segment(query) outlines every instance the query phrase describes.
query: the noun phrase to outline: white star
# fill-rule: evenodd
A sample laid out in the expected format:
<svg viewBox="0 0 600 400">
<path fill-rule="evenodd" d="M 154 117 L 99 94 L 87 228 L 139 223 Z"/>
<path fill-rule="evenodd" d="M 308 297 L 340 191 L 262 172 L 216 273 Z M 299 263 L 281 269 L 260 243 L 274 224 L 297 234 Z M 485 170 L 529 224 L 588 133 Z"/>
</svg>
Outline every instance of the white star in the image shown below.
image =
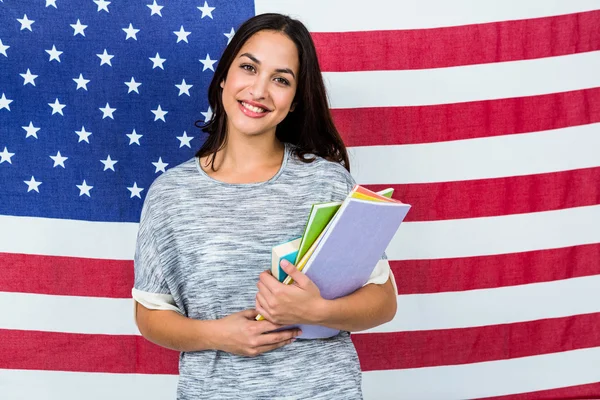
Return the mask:
<svg viewBox="0 0 600 400">
<path fill-rule="evenodd" d="M 89 83 L 91 81 L 87 79 L 84 79 L 81 73 L 80 74 L 78 78 L 73 78 L 73 80 L 77 83 L 77 87 L 76 90 L 80 89 L 81 88 L 87 91 L 87 83 Z"/>
<path fill-rule="evenodd" d="M 101 12 L 99 11 L 103 10 L 109 13 L 108 6 L 110 3 L 110 2 L 103 0 L 93 0 L 96 4 L 98 8 L 97 11 L 97 12 Z"/>
<path fill-rule="evenodd" d="M 63 52 L 56 49 L 55 45 L 53 45 L 52 49 L 48 50 L 44 50 L 50 55 L 49 60 L 49 61 L 56 60 L 61 63 L 60 56 Z"/>
<path fill-rule="evenodd" d="M 227 43 L 228 44 L 230 43 L 232 39 L 235 34 L 234 28 L 232 27 L 230 32 L 228 33 L 224 33 L 224 36 L 226 36 L 228 40 Z"/>
<path fill-rule="evenodd" d="M 208 53 L 206 57 L 204 60 L 200 59 L 199 61 L 203 64 L 203 70 L 201 71 L 204 71 L 208 69 L 212 70 L 214 72 L 213 64 L 217 62 L 217 60 L 211 60 L 209 55 Z"/>
<path fill-rule="evenodd" d="M 144 188 L 140 188 L 138 187 L 136 182 L 133 183 L 135 184 L 131 187 L 127 187 L 127 188 L 131 193 L 131 194 L 130 198 L 137 197 L 141 199 L 140 193 L 144 190 Z"/>
<path fill-rule="evenodd" d="M 5 45 L 3 44 L 1 38 L 0 40 L 0 54 L 5 55 L 3 56 L 8 57 L 6 51 L 11 46 Z"/>
<path fill-rule="evenodd" d="M 93 187 L 94 186 L 88 186 L 84 178 L 82 185 L 76 185 L 80 192 L 79 196 L 86 195 L 91 198 L 90 191 Z"/>
<path fill-rule="evenodd" d="M 65 161 L 69 158 L 61 155 L 60 151 L 58 151 L 56 156 L 50 156 L 51 159 L 54 160 L 54 164 L 53 167 L 56 167 L 60 165 L 61 167 L 65 168 L 64 161 Z"/>
<path fill-rule="evenodd" d="M 107 102 L 105 107 L 103 108 L 98 108 L 103 112 L 103 116 L 102 119 L 104 119 L 108 117 L 114 120 L 113 113 L 115 110 L 116 112 L 116 108 L 112 108 L 110 107 L 108 102 Z"/>
<path fill-rule="evenodd" d="M 112 66 L 111 61 L 111 59 L 115 56 L 113 55 L 108 54 L 106 49 L 103 50 L 105 51 L 101 54 L 96 54 L 101 60 L 100 66 L 101 65 L 107 64 L 110 66 Z"/>
<path fill-rule="evenodd" d="M 134 29 L 131 23 L 130 23 L 128 28 L 122 28 L 122 29 L 126 34 L 126 40 L 132 38 L 137 41 L 137 39 L 136 34 L 141 30 L 139 29 Z"/>
<path fill-rule="evenodd" d="M 0 164 L 1 164 L 6 161 L 7 162 L 11 164 L 12 164 L 11 157 L 16 153 L 12 153 L 8 152 L 7 147 L 5 147 L 3 152 L 0 153 Z"/>
<path fill-rule="evenodd" d="M 153 63 L 153 69 L 157 68 L 158 67 L 164 70 L 164 68 L 162 64 L 167 60 L 165 59 L 160 58 L 159 53 L 157 52 L 155 57 L 153 58 L 149 58 Z"/>
<path fill-rule="evenodd" d="M 183 134 L 183 135 L 176 138 L 180 141 L 180 145 L 179 148 L 186 146 L 189 148 L 191 148 L 190 141 L 195 137 L 187 136 L 187 134 L 185 130 Z"/>
<path fill-rule="evenodd" d="M 43 182 L 36 182 L 34 177 L 32 176 L 30 180 L 28 181 L 22 181 L 29 186 L 27 192 L 34 191 L 38 192 L 39 194 L 39 188 L 38 190 L 39 185 Z"/>
<path fill-rule="evenodd" d="M 30 20 L 28 19 L 26 14 L 23 15 L 25 16 L 21 19 L 17 19 L 17 21 L 21 23 L 21 27 L 20 30 L 28 29 L 28 30 L 32 31 L 31 25 L 36 21 Z"/>
<path fill-rule="evenodd" d="M 22 126 L 22 130 L 23 129 L 27 132 L 26 134 L 26 138 L 32 136 L 37 139 L 38 138 L 37 133 L 40 129 L 41 128 L 34 127 L 32 123 L 32 121 L 31 120 L 28 126 Z"/>
<path fill-rule="evenodd" d="M 205 118 L 204 122 L 207 122 L 212 119 L 213 113 L 211 108 L 210 105 L 207 111 L 208 112 L 201 112 L 201 113 Z"/>
<path fill-rule="evenodd" d="M 126 136 L 130 139 L 129 145 L 133 144 L 134 143 L 140 145 L 139 140 L 143 135 L 141 135 L 137 134 L 135 129 L 134 129 L 131 134 L 127 134 Z"/>
<path fill-rule="evenodd" d="M 164 122 L 166 122 L 164 116 L 169 112 L 167 111 L 162 110 L 160 105 L 157 106 L 159 107 L 155 110 L 151 110 L 151 112 L 155 114 L 155 118 L 154 121 L 156 121 L 159 119 L 160 119 Z"/>
<path fill-rule="evenodd" d="M 87 138 L 93 133 L 91 132 L 86 132 L 84 127 L 83 125 L 80 131 L 75 131 L 75 132 L 79 137 L 78 143 L 82 141 L 89 143 L 89 139 Z"/>
<path fill-rule="evenodd" d="M 76 23 L 77 24 L 70 24 L 70 26 L 74 29 L 74 33 L 73 36 L 75 36 L 78 34 L 79 34 L 85 37 L 85 33 L 84 31 L 87 27 L 87 25 L 82 25 L 79 19 L 78 19 Z"/>
<path fill-rule="evenodd" d="M 56 114 L 54 113 L 58 113 L 63 116 L 64 116 L 62 109 L 67 105 L 63 104 L 59 103 L 59 102 L 58 98 L 56 98 L 54 103 L 48 103 L 48 104 L 52 109 L 52 115 Z"/>
<path fill-rule="evenodd" d="M 203 6 L 201 7 L 197 7 L 202 13 L 201 19 L 202 18 L 206 17 L 204 16 L 208 16 L 212 19 L 213 19 L 212 12 L 215 8 L 216 7 L 209 7 L 206 1 L 205 1 Z"/>
<path fill-rule="evenodd" d="M 147 5 L 151 10 L 151 16 L 156 14 L 162 17 L 161 10 L 164 6 L 159 6 L 156 2 L 156 0 L 154 0 L 152 5 Z"/>
<path fill-rule="evenodd" d="M 162 172 L 166 172 L 166 170 L 165 169 L 168 164 L 163 162 L 161 157 L 158 158 L 160 159 L 156 162 L 151 163 L 156 167 L 155 173 Z"/>
<path fill-rule="evenodd" d="M 55 8 L 57 8 L 56 3 L 57 0 L 46 0 L 46 8 L 50 6 L 51 5 Z"/>
<path fill-rule="evenodd" d="M 24 78 L 24 82 L 23 85 L 30 84 L 34 86 L 36 86 L 34 80 L 39 76 L 37 75 L 31 74 L 30 70 L 28 68 L 26 72 L 26 73 L 19 74 Z"/>
<path fill-rule="evenodd" d="M 4 93 L 2 93 L 2 97 L 0 99 L 0 110 L 4 108 L 5 108 L 10 111 L 10 106 L 8 105 L 14 101 L 6 98 Z"/>
<path fill-rule="evenodd" d="M 187 39 L 187 35 L 188 36 L 192 33 L 184 31 L 184 26 L 183 28 L 182 24 L 179 31 L 174 31 L 173 33 L 177 35 L 177 42 L 175 43 L 179 43 L 181 41 L 185 41 L 183 42 L 189 43 Z"/>
<path fill-rule="evenodd" d="M 135 78 L 133 76 L 130 81 L 131 82 L 124 82 L 128 87 L 128 93 L 132 92 L 133 91 L 139 94 L 138 87 L 143 83 L 137 82 L 133 79 Z"/>
<path fill-rule="evenodd" d="M 181 84 L 177 85 L 178 84 L 174 85 L 179 89 L 179 95 L 177 96 L 181 96 L 182 94 L 186 94 L 189 96 L 190 96 L 189 89 L 194 86 L 186 84 L 185 79 L 183 79 Z"/>
<path fill-rule="evenodd" d="M 103 171 L 105 171 L 108 169 L 115 171 L 114 166 L 118 161 L 116 160 L 112 160 L 109 154 L 105 160 L 99 160 L 104 164 L 104 168 Z"/>
</svg>

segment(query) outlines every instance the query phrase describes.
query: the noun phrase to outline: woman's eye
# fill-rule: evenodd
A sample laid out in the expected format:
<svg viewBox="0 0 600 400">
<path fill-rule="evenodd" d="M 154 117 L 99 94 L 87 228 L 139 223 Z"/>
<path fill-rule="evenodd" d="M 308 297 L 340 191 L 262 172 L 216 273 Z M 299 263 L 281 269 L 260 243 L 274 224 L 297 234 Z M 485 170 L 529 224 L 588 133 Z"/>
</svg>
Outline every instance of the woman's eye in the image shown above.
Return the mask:
<svg viewBox="0 0 600 400">
<path fill-rule="evenodd" d="M 252 65 L 244 64 L 240 66 L 242 67 L 241 68 L 247 71 L 254 72 L 255 70 L 255 69 Z"/>
<path fill-rule="evenodd" d="M 290 86 L 289 85 L 289 81 L 286 80 L 286 79 L 279 77 L 274 79 L 279 83 L 286 85 Z"/>
</svg>

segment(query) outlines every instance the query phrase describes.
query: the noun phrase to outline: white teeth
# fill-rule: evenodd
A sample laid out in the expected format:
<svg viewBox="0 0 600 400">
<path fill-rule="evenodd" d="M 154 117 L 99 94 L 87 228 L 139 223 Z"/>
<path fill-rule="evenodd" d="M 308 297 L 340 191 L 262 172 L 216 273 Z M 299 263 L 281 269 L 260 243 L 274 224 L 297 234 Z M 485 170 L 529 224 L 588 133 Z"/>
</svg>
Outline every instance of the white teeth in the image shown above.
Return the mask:
<svg viewBox="0 0 600 400">
<path fill-rule="evenodd" d="M 244 102 L 242 102 L 242 105 L 246 108 L 254 112 L 258 113 L 262 113 L 266 111 L 265 109 L 258 107 L 256 107 Z"/>
</svg>

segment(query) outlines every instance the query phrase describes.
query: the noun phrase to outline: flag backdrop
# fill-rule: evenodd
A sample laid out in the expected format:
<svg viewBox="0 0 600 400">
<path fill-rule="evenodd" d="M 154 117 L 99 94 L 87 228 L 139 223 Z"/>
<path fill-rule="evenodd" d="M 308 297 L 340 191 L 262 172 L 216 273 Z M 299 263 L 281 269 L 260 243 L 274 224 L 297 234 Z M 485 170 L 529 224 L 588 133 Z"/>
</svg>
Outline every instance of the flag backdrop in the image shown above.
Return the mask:
<svg viewBox="0 0 600 400">
<path fill-rule="evenodd" d="M 256 13 L 273 11 L 291 14 L 303 20 L 314 35 L 336 122 L 350 148 L 354 178 L 374 190 L 394 186 L 398 198 L 414 206 L 387 252 L 398 283 L 398 312 L 392 323 L 352 336 L 361 359 L 365 399 L 460 399 L 467 398 L 556 399 L 600 397 L 600 4 L 595 0 L 505 0 L 497 3 L 474 0 L 329 0 L 325 1 L 249 0 L 132 1 L 0 0 L 0 399 L 168 399 L 174 397 L 178 356 L 141 338 L 132 318 L 133 254 L 138 217 L 147 189 L 157 175 L 191 157 L 204 138 L 193 121 L 211 117 L 205 93 L 221 53 L 239 24 Z"/>
</svg>

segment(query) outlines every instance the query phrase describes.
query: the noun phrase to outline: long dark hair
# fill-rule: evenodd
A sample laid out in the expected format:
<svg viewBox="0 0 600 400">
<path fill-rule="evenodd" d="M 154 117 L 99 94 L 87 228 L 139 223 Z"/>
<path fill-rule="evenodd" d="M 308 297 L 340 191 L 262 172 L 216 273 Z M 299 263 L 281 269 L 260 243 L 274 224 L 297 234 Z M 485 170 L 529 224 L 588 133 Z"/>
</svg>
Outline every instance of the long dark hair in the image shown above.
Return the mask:
<svg viewBox="0 0 600 400">
<path fill-rule="evenodd" d="M 334 124 L 328 105 L 326 91 L 318 61 L 314 43 L 307 28 L 299 21 L 280 14 L 268 13 L 255 16 L 242 24 L 225 50 L 221 57 L 208 90 L 208 100 L 214 116 L 208 121 L 196 121 L 195 125 L 208 133 L 208 137 L 195 156 L 202 157 L 212 154 L 212 169 L 214 170 L 215 155 L 227 142 L 227 117 L 222 104 L 222 90 L 220 83 L 225 80 L 229 69 L 239 51 L 248 39 L 257 32 L 265 30 L 282 32 L 295 43 L 299 57 L 299 72 L 297 90 L 293 101 L 295 107 L 276 128 L 276 136 L 281 141 L 295 145 L 294 151 L 300 160 L 308 163 L 314 161 L 314 157 L 305 157 L 311 153 L 341 164 L 349 171 L 350 167 L 347 151 L 342 139 Z"/>
</svg>

